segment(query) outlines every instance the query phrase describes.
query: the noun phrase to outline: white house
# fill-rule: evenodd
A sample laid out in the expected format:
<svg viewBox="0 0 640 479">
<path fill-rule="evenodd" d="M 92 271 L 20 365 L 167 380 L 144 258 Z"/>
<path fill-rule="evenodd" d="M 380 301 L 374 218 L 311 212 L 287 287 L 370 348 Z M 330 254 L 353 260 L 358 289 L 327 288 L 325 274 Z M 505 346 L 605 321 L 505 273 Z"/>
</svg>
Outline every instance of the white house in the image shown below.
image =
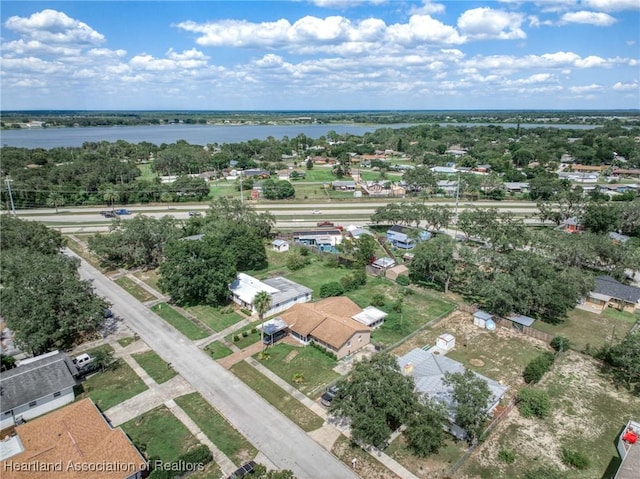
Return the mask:
<svg viewBox="0 0 640 479">
<path fill-rule="evenodd" d="M 2 399 L 0 403 L 0 429 L 12 426 L 19 420 L 29 420 L 42 415 L 74 401 L 75 397 L 73 388 L 77 383 L 75 377 L 78 372 L 71 359 L 66 355 L 57 351 L 21 361 L 19 366 L 2 373 L 0 380 L 0 387 L 2 391 Z"/>
<path fill-rule="evenodd" d="M 262 291 L 267 292 L 271 298 L 271 307 L 264 317 L 268 317 L 286 310 L 297 303 L 304 303 L 311 300 L 312 293 L 311 289 L 282 277 L 269 278 L 261 281 L 244 273 L 239 273 L 236 280 L 229 286 L 232 300 L 243 308 L 250 309 L 253 313 L 257 313 L 253 304 L 255 296 Z"/>
</svg>

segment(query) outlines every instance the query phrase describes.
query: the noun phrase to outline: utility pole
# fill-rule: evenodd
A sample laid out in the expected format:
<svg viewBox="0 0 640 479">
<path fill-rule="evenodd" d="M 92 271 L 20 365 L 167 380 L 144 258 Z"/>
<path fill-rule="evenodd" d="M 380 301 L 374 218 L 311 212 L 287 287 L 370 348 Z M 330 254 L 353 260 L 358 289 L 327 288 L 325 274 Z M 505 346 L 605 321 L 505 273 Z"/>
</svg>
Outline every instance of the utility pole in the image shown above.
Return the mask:
<svg viewBox="0 0 640 479">
<path fill-rule="evenodd" d="M 456 196 L 455 204 L 454 223 L 454 242 L 457 238 L 457 234 L 458 212 L 459 199 L 460 179 L 460 175 L 459 173 L 457 177 Z"/>
<path fill-rule="evenodd" d="M 241 203 L 242 205 L 244 201 L 243 192 L 243 186 L 242 171 L 239 172 L 240 180 L 240 195 Z"/>
<path fill-rule="evenodd" d="M 6 184 L 9 197 L 10 201 L 11 210 L 13 214 L 14 217 L 17 216 L 13 199 L 12 194 L 10 183 L 11 181 L 8 175 L 5 179 Z"/>
</svg>

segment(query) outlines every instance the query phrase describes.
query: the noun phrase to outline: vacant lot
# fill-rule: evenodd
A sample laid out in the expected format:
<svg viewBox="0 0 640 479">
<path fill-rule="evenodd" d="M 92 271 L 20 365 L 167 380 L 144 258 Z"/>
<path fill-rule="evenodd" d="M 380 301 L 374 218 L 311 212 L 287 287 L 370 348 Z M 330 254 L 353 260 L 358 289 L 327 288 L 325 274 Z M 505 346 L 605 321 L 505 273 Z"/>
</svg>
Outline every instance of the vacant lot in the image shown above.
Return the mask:
<svg viewBox="0 0 640 479">
<path fill-rule="evenodd" d="M 608 378 L 600 372 L 599 363 L 592 358 L 575 352 L 568 352 L 558 357 L 553 368 L 542 380 L 539 387 L 547 391 L 552 403 L 552 415 L 544 420 L 522 418 L 516 409 L 491 433 L 489 437 L 475 452 L 462 471 L 473 477 L 494 478 L 507 478 L 522 477 L 523 472 L 543 464 L 549 464 L 561 470 L 567 479 L 613 477 L 604 472 L 610 467 L 617 467 L 617 455 L 614 442 L 629 418 L 640 418 L 640 400 L 623 390 L 616 390 Z M 584 471 L 570 470 L 560 460 L 562 446 L 579 451 L 590 459 L 591 465 Z M 516 453 L 514 464 L 507 465 L 497 457 L 501 449 L 510 449 Z"/>
<path fill-rule="evenodd" d="M 160 358 L 153 350 L 131 355 L 134 359 L 147 373 L 156 383 L 161 384 L 171 379 L 177 374 L 170 365 Z"/>
<path fill-rule="evenodd" d="M 157 268 L 153 270 L 143 271 L 135 273 L 136 277 L 143 281 L 154 289 L 160 291 L 158 284 L 159 276 Z"/>
<path fill-rule="evenodd" d="M 151 301 L 157 299 L 155 296 L 134 282 L 134 281 L 127 277 L 124 276 L 114 281 L 126 291 L 137 299 L 138 301 L 143 302 Z"/>
<path fill-rule="evenodd" d="M 175 401 L 191 418 L 211 441 L 228 457 L 238 466 L 254 458 L 257 453 L 256 449 L 232 426 L 198 393 L 194 393 L 176 398 Z"/>
<path fill-rule="evenodd" d="M 136 446 L 149 458 L 154 457 L 166 462 L 172 461 L 193 447 L 200 443 L 179 420 L 164 406 L 160 406 L 122 425 L 123 430 L 129 435 Z"/>
<path fill-rule="evenodd" d="M 368 479 L 383 479 L 396 478 L 397 476 L 360 447 L 351 443 L 349 439 L 342 435 L 340 435 L 333 445 L 331 452 L 339 458 L 344 463 L 351 468 L 351 459 L 356 458 L 356 472 L 360 477 Z"/>
<path fill-rule="evenodd" d="M 309 396 L 313 396 L 327 384 L 341 376 L 331 369 L 336 366 L 336 361 L 314 347 L 293 346 L 285 343 L 280 343 L 268 348 L 270 359 L 260 362 L 266 367 L 278 375 L 282 379 Z"/>
<path fill-rule="evenodd" d="M 161 303 L 152 307 L 151 309 L 162 318 L 187 337 L 192 340 L 202 339 L 208 336 L 208 333 L 200 327 L 182 315 L 165 303 Z"/>
<path fill-rule="evenodd" d="M 231 307 L 219 308 L 206 305 L 200 305 L 196 306 L 186 307 L 184 309 L 189 313 L 217 332 L 221 331 L 243 319 L 243 316 L 237 313 Z"/>
<path fill-rule="evenodd" d="M 564 322 L 558 325 L 554 325 L 538 321 L 534 324 L 534 328 L 555 335 L 561 335 L 569 338 L 573 347 L 582 352 L 586 347 L 598 348 L 612 341 L 616 342 L 623 338 L 636 321 L 640 319 L 640 314 L 634 314 L 620 312 L 609 308 L 599 315 L 578 309 L 571 310 Z"/>
<path fill-rule="evenodd" d="M 412 454 L 408 447 L 403 435 L 399 435 L 389 446 L 384 452 L 397 461 L 419 478 L 437 478 L 446 477 L 447 473 L 459 458 L 463 455 L 467 448 L 466 442 L 457 442 L 450 438 L 447 439 L 444 445 L 437 454 L 424 458 L 418 457 Z"/>
</svg>

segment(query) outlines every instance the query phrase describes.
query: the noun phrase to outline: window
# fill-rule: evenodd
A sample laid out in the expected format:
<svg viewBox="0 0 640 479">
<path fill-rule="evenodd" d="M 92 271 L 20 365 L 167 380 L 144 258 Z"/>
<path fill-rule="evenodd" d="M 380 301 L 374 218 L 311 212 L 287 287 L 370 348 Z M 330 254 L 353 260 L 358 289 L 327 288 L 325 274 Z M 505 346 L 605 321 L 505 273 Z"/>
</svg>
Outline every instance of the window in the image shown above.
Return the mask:
<svg viewBox="0 0 640 479">
<path fill-rule="evenodd" d="M 33 401 L 29 403 L 29 407 L 32 408 L 30 407 L 35 407 L 37 403 L 36 401 Z"/>
<path fill-rule="evenodd" d="M 60 397 L 61 396 L 61 392 L 59 390 L 57 393 L 56 391 L 53 395 L 54 398 Z"/>
</svg>

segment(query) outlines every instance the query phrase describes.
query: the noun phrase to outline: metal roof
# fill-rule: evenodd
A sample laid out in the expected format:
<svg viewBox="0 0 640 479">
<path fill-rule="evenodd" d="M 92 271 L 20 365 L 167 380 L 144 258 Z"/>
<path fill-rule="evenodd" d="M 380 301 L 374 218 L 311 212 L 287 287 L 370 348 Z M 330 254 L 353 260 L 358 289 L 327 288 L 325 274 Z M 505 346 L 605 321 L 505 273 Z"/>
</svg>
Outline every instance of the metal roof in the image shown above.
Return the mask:
<svg viewBox="0 0 640 479">
<path fill-rule="evenodd" d="M 511 321 L 524 326 L 530 327 L 535 321 L 535 319 L 527 316 L 514 314 L 506 318 Z"/>
</svg>

